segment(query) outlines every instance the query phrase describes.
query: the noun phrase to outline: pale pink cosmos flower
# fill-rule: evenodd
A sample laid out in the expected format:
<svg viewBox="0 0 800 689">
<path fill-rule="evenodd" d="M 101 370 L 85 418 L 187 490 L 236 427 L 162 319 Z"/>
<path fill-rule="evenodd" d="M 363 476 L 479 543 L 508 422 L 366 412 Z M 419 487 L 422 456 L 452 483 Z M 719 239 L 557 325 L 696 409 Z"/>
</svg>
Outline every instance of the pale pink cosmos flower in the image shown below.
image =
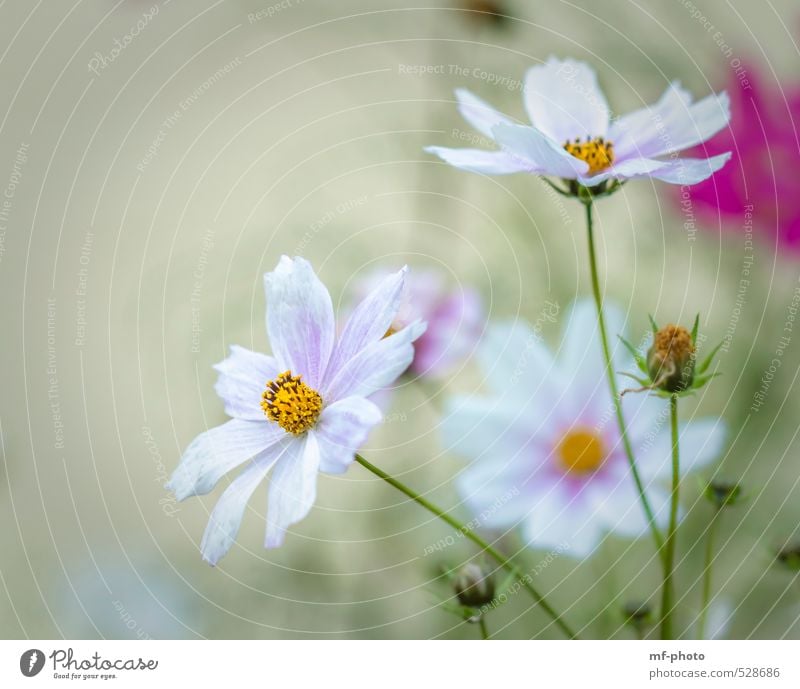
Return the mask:
<svg viewBox="0 0 800 689">
<path fill-rule="evenodd" d="M 545 63 L 530 68 L 525 77 L 523 100 L 531 124 L 519 124 L 465 89 L 455 91 L 460 113 L 478 131 L 497 145 L 497 150 L 459 149 L 431 146 L 426 149 L 451 165 L 465 170 L 491 175 L 522 172 L 555 177 L 576 182 L 586 187 L 598 187 L 607 181 L 649 177 L 673 184 L 694 184 L 709 177 L 726 163 L 730 156 L 729 151 L 710 158 L 680 158 L 677 154 L 707 140 L 726 126 L 730 118 L 729 100 L 725 93 L 710 95 L 694 104 L 690 94 L 677 83 L 672 83 L 655 104 L 612 119 L 609 106 L 593 69 L 581 61 L 551 57 Z"/>
<path fill-rule="evenodd" d="M 317 473 L 344 473 L 371 429 L 383 418 L 380 410 L 366 397 L 392 383 L 409 365 L 414 355 L 413 343 L 424 331 L 425 325 L 418 319 L 390 337 L 384 336 L 399 312 L 406 268 L 386 277 L 355 308 L 337 339 L 331 297 L 306 260 L 283 256 L 274 271 L 265 275 L 267 327 L 272 357 L 233 345 L 230 356 L 215 367 L 220 374 L 215 388 L 232 420 L 199 435 L 187 448 L 167 487 L 181 499 L 210 492 L 225 474 L 244 464 L 244 468 L 223 492 L 212 513 L 201 543 L 202 558 L 214 565 L 227 553 L 236 538 L 248 501 L 271 469 L 265 545 L 269 549 L 281 545 L 288 527 L 306 517 L 316 499 Z"/>
<path fill-rule="evenodd" d="M 634 538 L 649 532 L 621 441 L 604 370 L 594 304 L 591 300 L 580 300 L 567 315 L 565 336 L 557 357 L 541 343 L 539 335 L 524 320 L 491 325 L 477 352 L 488 388 L 487 394 L 451 398 L 442 423 L 444 447 L 471 462 L 456 481 L 461 494 L 482 527 L 506 530 L 518 527 L 530 547 L 562 550 L 576 557 L 588 557 L 608 532 Z M 669 512 L 668 479 L 671 473 L 671 444 L 668 406 L 662 398 L 642 394 L 624 396 L 623 403 L 630 440 L 658 525 L 666 525 Z M 727 432 L 722 419 L 710 417 L 683 422 L 679 427 L 682 471 L 694 471 L 720 456 Z M 613 350 L 614 371 L 635 370 L 633 359 L 620 343 Z M 612 306 L 605 307 L 610 332 L 624 333 L 624 312 Z"/>
</svg>

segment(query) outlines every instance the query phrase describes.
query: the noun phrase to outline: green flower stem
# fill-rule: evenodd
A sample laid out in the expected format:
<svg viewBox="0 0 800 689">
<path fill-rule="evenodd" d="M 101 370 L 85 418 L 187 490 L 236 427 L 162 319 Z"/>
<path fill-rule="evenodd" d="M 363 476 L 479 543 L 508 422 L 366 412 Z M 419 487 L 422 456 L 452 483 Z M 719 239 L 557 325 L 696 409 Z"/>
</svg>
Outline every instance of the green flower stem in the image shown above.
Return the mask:
<svg viewBox="0 0 800 689">
<path fill-rule="evenodd" d="M 637 467 L 627 431 L 611 357 L 607 331 L 602 305 L 602 299 L 599 281 L 594 237 L 593 214 L 593 203 L 591 198 L 583 201 L 586 211 L 586 217 L 592 288 L 598 316 L 598 321 L 607 376 L 623 446 L 639 496 L 640 501 L 644 510 L 657 551 L 663 560 L 662 550 L 664 541 L 655 521 L 652 507 L 647 497 L 641 477 Z"/>
<path fill-rule="evenodd" d="M 678 406 L 678 396 L 673 394 L 670 399 L 671 434 L 672 444 L 672 483 L 669 526 L 665 542 L 664 578 L 662 590 L 661 639 L 672 639 L 673 577 L 678 508 L 679 484 L 680 479 L 679 470 Z"/>
<path fill-rule="evenodd" d="M 487 640 L 490 638 L 487 626 L 484 615 L 481 615 L 479 622 L 481 637 L 483 640 Z"/>
<path fill-rule="evenodd" d="M 716 529 L 716 525 L 720 515 L 721 508 L 717 506 L 715 510 L 709 525 L 706 543 L 702 587 L 702 598 L 700 615 L 698 623 L 698 639 L 705 639 L 706 619 L 711 596 L 714 541 Z"/>
<path fill-rule="evenodd" d="M 520 583 L 528 592 L 536 602 L 553 620 L 566 636 L 572 639 L 576 639 L 577 635 L 550 605 L 517 566 L 473 531 L 452 517 L 420 495 L 382 470 L 369 462 L 359 454 L 355 454 L 356 461 L 368 470 L 395 488 L 415 502 L 461 533 L 489 555 L 502 567 L 517 578 Z"/>
</svg>

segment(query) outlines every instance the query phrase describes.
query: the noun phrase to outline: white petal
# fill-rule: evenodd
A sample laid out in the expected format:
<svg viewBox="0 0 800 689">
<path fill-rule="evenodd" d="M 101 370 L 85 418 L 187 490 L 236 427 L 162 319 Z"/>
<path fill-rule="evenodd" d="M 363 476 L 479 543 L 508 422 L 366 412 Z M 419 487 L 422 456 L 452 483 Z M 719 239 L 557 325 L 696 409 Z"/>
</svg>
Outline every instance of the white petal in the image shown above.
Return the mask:
<svg viewBox="0 0 800 689">
<path fill-rule="evenodd" d="M 425 323 L 415 322 L 396 333 L 372 343 L 360 351 L 355 357 L 344 363 L 338 371 L 332 372 L 333 378 L 323 391 L 323 399 L 337 400 L 350 396 L 367 397 L 380 389 L 393 383 L 408 367 L 413 359 L 414 353 L 413 343 L 425 330 Z"/>
<path fill-rule="evenodd" d="M 294 448 L 279 459 L 271 477 L 269 491 L 265 548 L 275 548 L 283 543 L 286 530 L 289 526 L 302 520 L 309 512 L 316 498 L 316 487 L 320 461 L 320 450 L 318 440 L 313 432 L 307 432 L 304 437 L 293 443 Z"/>
<path fill-rule="evenodd" d="M 269 470 L 275 463 L 284 448 L 283 442 L 256 457 L 239 475 L 223 493 L 212 512 L 201 543 L 202 558 L 214 566 L 227 553 L 237 536 L 248 501 Z"/>
<path fill-rule="evenodd" d="M 342 474 L 353 461 L 355 453 L 365 441 L 372 428 L 382 420 L 382 413 L 374 403 L 362 397 L 348 397 L 338 401 L 324 409 L 313 431 L 317 436 L 320 447 L 320 471 L 332 474 Z"/>
<path fill-rule="evenodd" d="M 702 468 L 721 457 L 725 446 L 727 435 L 727 426 L 721 418 L 711 417 L 679 424 L 680 469 L 683 474 Z M 644 477 L 659 477 L 667 480 L 671 475 L 671 434 L 668 422 L 660 428 L 650 447 L 646 447 L 637 455 L 637 463 Z"/>
<path fill-rule="evenodd" d="M 566 317 L 566 325 L 561 347 L 558 357 L 559 365 L 565 376 L 569 376 L 566 383 L 569 387 L 569 397 L 579 410 L 596 399 L 600 405 L 611 407 L 611 398 L 606 378 L 600 331 L 594 301 L 590 299 L 580 299 L 575 302 Z M 625 313 L 613 302 L 606 300 L 603 305 L 609 345 L 612 357 L 612 367 L 614 371 L 631 371 L 632 358 L 619 340 L 618 335 L 625 335 Z"/>
<path fill-rule="evenodd" d="M 577 558 L 585 558 L 591 555 L 603 537 L 602 523 L 593 515 L 592 506 L 581 496 L 569 500 L 564 492 L 557 487 L 544 493 L 538 497 L 531 513 L 523 522 L 522 535 L 530 547 L 545 550 L 556 550 Z"/>
<path fill-rule="evenodd" d="M 708 178 L 724 166 L 731 157 L 731 153 L 725 153 L 707 159 L 679 158 L 672 160 L 665 166 L 651 173 L 651 177 L 673 184 L 682 185 L 689 185 L 698 183 Z"/>
<path fill-rule="evenodd" d="M 615 154 L 620 158 L 649 156 L 645 151 L 657 150 L 659 139 L 666 140 L 670 135 L 670 129 L 686 115 L 692 99 L 691 94 L 680 86 L 680 82 L 673 82 L 655 104 L 639 109 L 615 119 L 611 124 L 609 131 L 609 139 L 613 141 Z"/>
<path fill-rule="evenodd" d="M 548 349 L 542 342 L 542 334 L 537 332 L 524 320 L 518 319 L 513 321 L 503 321 L 489 324 L 478 346 L 477 355 L 485 381 L 492 391 L 504 395 L 515 392 L 522 401 L 529 401 L 535 391 L 547 395 L 554 395 L 563 384 L 561 373 Z M 556 313 L 549 317 L 555 321 Z"/>
<path fill-rule="evenodd" d="M 632 538 L 646 536 L 649 532 L 648 521 L 640 502 L 638 492 L 631 477 L 627 474 L 617 485 L 611 484 L 600 485 L 591 491 L 591 498 L 597 518 L 603 523 L 605 529 L 621 536 Z M 669 519 L 670 501 L 668 493 L 659 486 L 647 486 L 646 491 L 657 524 L 661 529 L 667 526 Z"/>
<path fill-rule="evenodd" d="M 599 87 L 594 70 L 584 63 L 570 59 L 560 60 L 550 56 L 545 64 L 532 67 L 526 73 L 524 95 L 526 109 L 534 126 L 556 142 L 562 144 L 577 137 L 606 137 L 609 121 L 609 108 L 605 96 Z"/>
<path fill-rule="evenodd" d="M 589 168 L 587 163 L 573 156 L 536 128 L 521 125 L 501 124 L 493 128 L 494 137 L 506 155 L 510 157 L 521 166 L 528 168 L 528 171 L 570 179 L 574 179 L 585 175 Z"/>
<path fill-rule="evenodd" d="M 505 123 L 514 123 L 511 119 L 498 111 L 481 99 L 465 89 L 457 89 L 455 93 L 458 101 L 458 109 L 462 116 L 477 130 L 490 139 L 493 139 L 492 128 L 495 124 Z"/>
<path fill-rule="evenodd" d="M 545 416 L 520 407 L 515 401 L 505 401 L 495 398 L 456 396 L 447 401 L 440 429 L 445 450 L 465 458 L 477 460 L 482 463 L 499 462 L 500 469 L 505 470 L 511 462 L 527 459 L 527 455 L 536 444 L 537 431 L 541 431 Z M 486 471 L 493 471 L 494 463 Z"/>
<path fill-rule="evenodd" d="M 210 492 L 221 477 L 226 473 L 272 445 L 287 434 L 279 425 L 266 421 L 252 421 L 233 419 L 222 425 L 213 428 L 197 436 L 186 449 L 166 488 L 174 492 L 179 501 L 193 495 L 201 495 Z"/>
<path fill-rule="evenodd" d="M 215 390 L 225 404 L 225 411 L 231 417 L 250 420 L 264 420 L 264 414 L 260 405 L 261 399 L 267 381 L 274 379 L 279 373 L 275 358 L 234 345 L 230 349 L 230 356 L 213 367 L 220 374 L 215 386 Z"/>
<path fill-rule="evenodd" d="M 620 180 L 651 176 L 656 171 L 664 168 L 669 165 L 668 161 L 657 160 L 646 158 L 631 158 L 619 161 L 606 170 L 589 177 L 580 179 L 581 183 L 589 187 L 595 186 L 609 179 L 620 179 Z"/>
<path fill-rule="evenodd" d="M 736 612 L 733 602 L 729 598 L 715 597 L 710 603 L 707 615 L 707 638 L 715 640 L 725 639 L 730 629 L 733 618 Z"/>
<path fill-rule="evenodd" d="M 401 305 L 407 268 L 403 268 L 383 279 L 358 305 L 349 318 L 339 338 L 322 386 L 324 388 L 340 368 L 367 346 L 380 340 L 390 328 Z"/>
<path fill-rule="evenodd" d="M 275 270 L 265 275 L 265 287 L 267 302 L 267 327 L 273 352 L 282 371 L 288 369 L 295 375 L 302 375 L 305 383 L 316 389 L 322 379 L 334 345 L 335 327 L 331 298 L 327 290 L 317 277 L 307 260 L 297 257 L 293 259 L 283 256 Z"/>
<path fill-rule="evenodd" d="M 489 151 L 478 149 L 457 149 L 435 146 L 428 146 L 425 150 L 440 157 L 443 161 L 453 166 L 467 171 L 490 175 L 510 174 L 520 172 L 530 171 L 528 166 L 523 161 L 516 159 L 502 151 Z"/>
<path fill-rule="evenodd" d="M 708 140 L 726 126 L 730 120 L 730 101 L 727 93 L 712 94 L 692 105 L 688 92 L 673 84 L 653 108 L 635 112 L 619 120 L 612 128 L 611 137 L 615 145 L 615 152 L 623 158 L 632 155 L 651 158 L 663 156 L 686 149 Z"/>
</svg>

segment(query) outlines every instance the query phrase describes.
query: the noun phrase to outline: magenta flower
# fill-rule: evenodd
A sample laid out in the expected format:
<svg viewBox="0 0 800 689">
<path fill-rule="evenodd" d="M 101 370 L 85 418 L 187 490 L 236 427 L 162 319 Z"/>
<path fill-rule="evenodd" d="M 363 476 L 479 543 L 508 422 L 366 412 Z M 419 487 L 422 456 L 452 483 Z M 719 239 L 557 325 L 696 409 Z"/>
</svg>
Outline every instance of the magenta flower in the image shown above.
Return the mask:
<svg viewBox="0 0 800 689">
<path fill-rule="evenodd" d="M 331 297 L 305 259 L 283 257 L 274 271 L 265 275 L 267 326 L 273 357 L 232 346 L 230 357 L 215 366 L 220 375 L 215 387 L 231 420 L 198 436 L 187 448 L 167 487 L 180 499 L 209 492 L 226 473 L 247 462 L 246 466 L 224 491 L 212 513 L 201 543 L 203 558 L 213 565 L 226 554 L 236 537 L 249 498 L 271 469 L 265 548 L 281 546 L 287 528 L 307 516 L 315 500 L 317 473 L 342 474 L 354 460 L 354 453 L 383 415 L 366 397 L 392 383 L 409 365 L 414 355 L 413 342 L 426 330 L 418 319 L 396 334 L 385 336 L 399 309 L 406 268 L 385 278 L 354 310 L 337 340 Z"/>
<path fill-rule="evenodd" d="M 797 123 L 800 119 L 800 83 L 788 91 L 779 85 L 769 87 L 753 67 L 746 66 L 746 82 L 731 74 L 729 88 L 732 95 L 732 123 L 729 129 L 702 147 L 703 154 L 714 154 L 724 150 L 735 150 L 735 161 L 710 179 L 682 192 L 681 202 L 685 215 L 694 212 L 700 220 L 713 226 L 721 221 L 730 221 L 730 231 L 741 231 L 744 211 L 750 206 L 757 229 L 771 237 L 777 248 L 800 251 L 800 199 L 795 178 L 786 172 L 800 168 L 800 141 Z"/>
<path fill-rule="evenodd" d="M 485 325 L 485 311 L 479 294 L 472 287 L 449 289 L 440 271 L 430 270 L 416 271 L 406 280 L 400 307 L 390 327 L 391 332 L 400 331 L 419 318 L 427 323 L 427 329 L 414 343 L 415 354 L 408 371 L 418 376 L 441 377 L 451 372 L 473 352 L 483 332 Z M 387 271 L 380 269 L 369 275 L 356 286 L 355 293 L 360 296 L 369 292 L 387 276 Z"/>
</svg>

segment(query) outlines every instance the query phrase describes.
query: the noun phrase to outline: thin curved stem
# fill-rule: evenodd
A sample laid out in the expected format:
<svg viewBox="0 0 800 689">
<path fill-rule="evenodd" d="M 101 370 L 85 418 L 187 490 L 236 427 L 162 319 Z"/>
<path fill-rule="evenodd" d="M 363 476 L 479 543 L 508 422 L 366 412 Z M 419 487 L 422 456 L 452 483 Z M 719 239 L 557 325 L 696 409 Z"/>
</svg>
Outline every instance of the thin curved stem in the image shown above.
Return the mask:
<svg viewBox="0 0 800 689">
<path fill-rule="evenodd" d="M 479 623 L 481 633 L 481 637 L 483 640 L 487 640 L 490 638 L 484 614 L 480 616 Z"/>
<path fill-rule="evenodd" d="M 627 431 L 611 357 L 607 331 L 602 305 L 602 298 L 599 282 L 593 226 L 593 205 L 592 200 L 583 201 L 586 211 L 586 217 L 590 264 L 592 288 L 598 316 L 598 322 L 607 377 L 623 446 L 639 496 L 640 501 L 648 522 L 657 551 L 663 560 L 662 550 L 664 543 L 662 536 L 656 524 L 652 507 L 647 497 L 641 477 L 637 467 Z"/>
<path fill-rule="evenodd" d="M 665 542 L 664 578 L 662 590 L 661 633 L 661 639 L 672 639 L 673 578 L 675 547 L 677 524 L 680 471 L 679 452 L 677 395 L 671 395 L 670 400 L 671 434 L 672 444 L 672 483 L 669 526 Z"/>
<path fill-rule="evenodd" d="M 708 609 L 711 597 L 713 554 L 716 526 L 721 510 L 717 507 L 709 525 L 706 543 L 703 576 L 701 609 L 698 624 L 698 639 L 704 639 Z"/>
<path fill-rule="evenodd" d="M 529 580 L 529 576 L 523 573 L 515 564 L 469 528 L 417 493 L 376 466 L 372 464 L 359 454 L 355 454 L 355 460 L 368 470 L 395 488 L 418 504 L 461 533 L 489 555 L 502 567 L 517 578 L 520 584 L 533 598 L 536 602 L 553 620 L 566 636 L 572 639 L 576 639 L 577 635 L 554 609 L 550 605 Z"/>
</svg>

